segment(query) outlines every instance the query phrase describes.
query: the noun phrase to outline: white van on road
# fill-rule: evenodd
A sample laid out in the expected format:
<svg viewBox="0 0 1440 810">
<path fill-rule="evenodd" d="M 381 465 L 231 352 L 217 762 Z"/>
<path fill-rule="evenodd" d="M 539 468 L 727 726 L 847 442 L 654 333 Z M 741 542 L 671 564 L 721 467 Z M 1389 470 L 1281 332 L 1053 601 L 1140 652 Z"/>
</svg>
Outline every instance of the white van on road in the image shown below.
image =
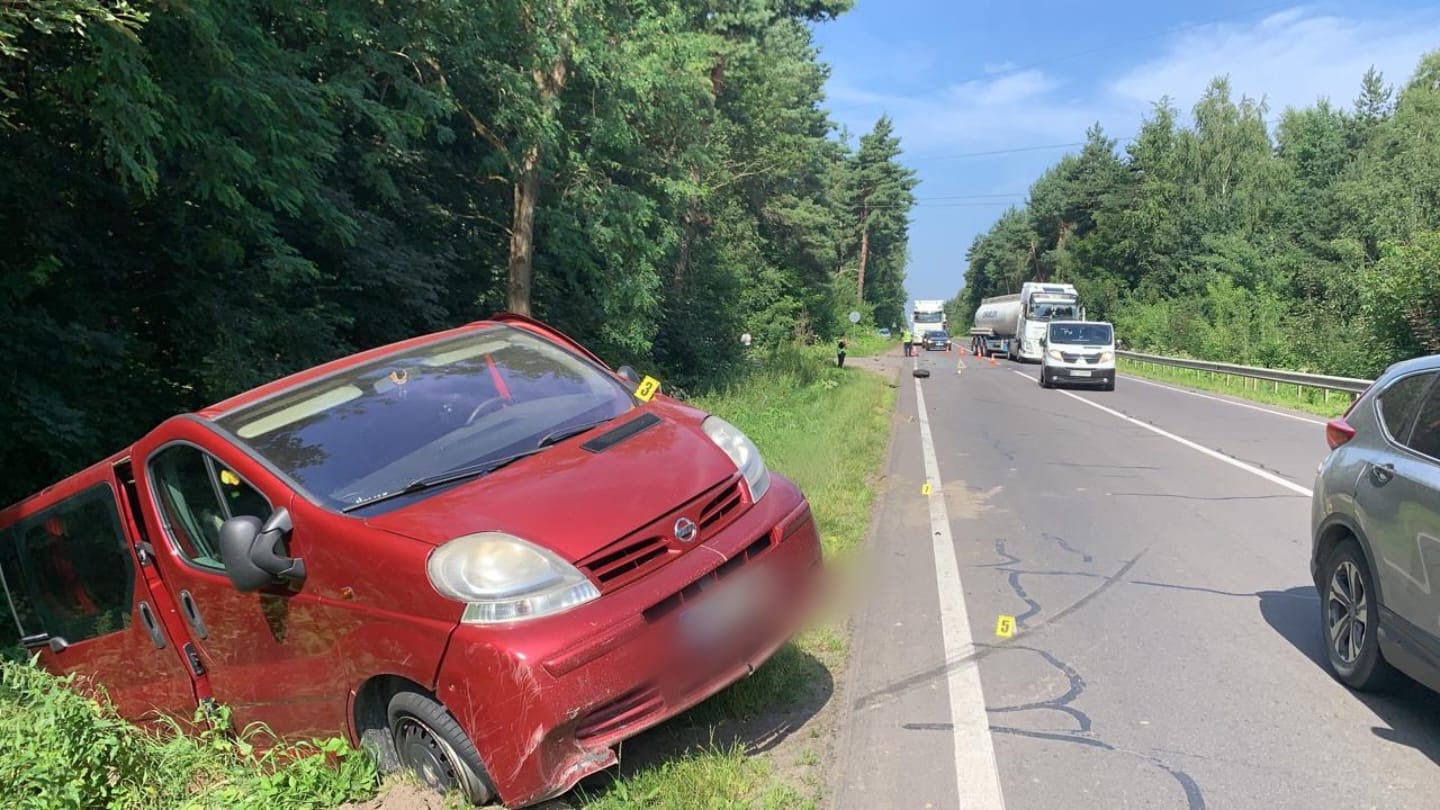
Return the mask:
<svg viewBox="0 0 1440 810">
<path fill-rule="evenodd" d="M 1108 391 L 1115 390 L 1116 364 L 1113 324 L 1106 322 L 1076 321 L 1053 321 L 1048 324 L 1043 341 L 1039 385 L 1046 389 L 1062 383 L 1069 384 L 1097 385 Z"/>
</svg>

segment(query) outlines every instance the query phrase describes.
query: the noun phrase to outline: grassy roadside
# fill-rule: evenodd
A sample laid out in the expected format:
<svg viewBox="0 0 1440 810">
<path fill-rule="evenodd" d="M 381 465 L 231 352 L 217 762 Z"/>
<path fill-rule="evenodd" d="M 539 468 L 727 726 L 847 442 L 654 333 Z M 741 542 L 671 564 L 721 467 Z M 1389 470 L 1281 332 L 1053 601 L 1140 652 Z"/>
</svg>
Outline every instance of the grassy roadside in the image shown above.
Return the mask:
<svg viewBox="0 0 1440 810">
<path fill-rule="evenodd" d="M 1198 390 L 1233 396 L 1255 402 L 1301 411 L 1328 418 L 1341 415 L 1350 403 L 1349 395 L 1339 392 L 1331 393 L 1327 402 L 1322 391 L 1313 388 L 1297 390 L 1296 386 L 1279 385 L 1278 391 L 1273 383 L 1141 363 L 1120 357 L 1117 367 L 1126 374 Z"/>
<path fill-rule="evenodd" d="M 899 338 L 886 338 L 871 330 L 862 331 L 856 330 L 856 332 L 846 337 L 847 357 L 862 357 L 878 355 L 899 347 Z"/>
<path fill-rule="evenodd" d="M 5 661 L 0 664 L 0 783 L 18 807 L 63 808 L 329 808 L 383 794 L 371 761 L 339 740 L 284 747 L 256 761 L 250 743 L 217 734 L 193 737 L 147 734 L 63 685 L 63 681 L 25 665 Z M 842 556 L 864 540 L 875 490 L 872 483 L 885 458 L 894 392 L 880 376 L 857 368 L 836 369 L 829 346 L 782 347 L 763 359 L 754 376 L 724 392 L 700 399 L 695 404 L 732 421 L 756 441 L 770 468 L 795 480 L 810 498 L 828 557 Z M 590 810 L 713 808 L 813 808 L 822 755 L 815 746 L 783 763 L 748 752 L 743 744 L 722 742 L 659 756 L 659 762 L 566 801 Z M 845 645 L 839 628 L 823 625 L 795 639 L 752 676 L 670 724 L 696 729 L 701 737 L 720 741 L 719 728 L 826 702 L 817 693 L 843 661 Z M 364 807 L 390 808 L 384 797 Z M 880 352 L 894 344 L 876 339 Z M 411 807 L 398 798 L 394 807 Z"/>
<path fill-rule="evenodd" d="M 23 663 L 0 661 L 0 784 L 5 785 L 5 806 L 35 808 L 104 808 L 118 810 L 158 808 L 326 808 L 373 794 L 378 780 L 372 762 L 340 740 L 281 746 L 257 757 L 250 741 L 212 732 L 196 737 L 149 735 L 65 685 L 65 681 Z"/>
</svg>

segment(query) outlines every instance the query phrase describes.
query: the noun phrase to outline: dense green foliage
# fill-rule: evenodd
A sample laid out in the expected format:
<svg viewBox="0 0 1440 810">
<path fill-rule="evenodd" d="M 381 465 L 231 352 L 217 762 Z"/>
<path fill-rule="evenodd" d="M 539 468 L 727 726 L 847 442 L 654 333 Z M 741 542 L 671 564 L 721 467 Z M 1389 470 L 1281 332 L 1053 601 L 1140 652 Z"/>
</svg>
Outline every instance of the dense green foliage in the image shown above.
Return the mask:
<svg viewBox="0 0 1440 810">
<path fill-rule="evenodd" d="M 821 105 L 826 71 L 812 43 L 810 26 L 847 10 L 852 0 L 490 0 L 404 3 L 201 0 L 179 4 L 132 0 L 28 0 L 0 8 L 0 313 L 8 395 L 0 400 L 0 501 L 8 502 L 125 445 L 167 415 L 205 405 L 267 379 L 360 349 L 510 309 L 531 312 L 589 343 L 612 363 L 633 362 L 692 392 L 730 378 L 741 364 L 741 332 L 763 347 L 800 335 L 834 339 L 860 292 L 862 243 L 866 266 L 861 311 L 893 322 L 903 310 L 906 221 L 914 179 L 896 163 L 900 147 L 885 119 L 856 145 L 838 134 Z"/>
<path fill-rule="evenodd" d="M 966 283 L 957 303 L 967 326 L 981 298 L 1017 291 L 1025 279 L 1073 281 L 1081 291 L 1091 317 L 1116 321 L 1118 334 L 1134 348 L 1246 363 L 1359 376 L 1373 375 L 1395 360 L 1440 350 L 1440 145 L 1440 52 L 1425 57 L 1409 83 L 1395 92 L 1373 69 L 1363 79 L 1359 97 L 1348 111 L 1322 101 L 1306 109 L 1286 109 L 1273 129 L 1267 126 L 1265 105 L 1246 98 L 1234 101 L 1227 80 L 1217 78 L 1194 108 L 1190 127 L 1182 126 L 1168 101 L 1158 104 L 1122 157 L 1097 125 L 1079 155 L 1068 155 L 1036 181 L 1023 208 L 1007 211 L 969 250 Z"/>
<path fill-rule="evenodd" d="M 73 687 L 74 675 L 59 679 L 27 663 L 0 659 L 0 784 L 5 785 L 5 806 L 41 810 L 75 809 L 134 810 L 153 808 L 324 808 L 373 794 L 378 782 L 371 758 L 350 748 L 343 740 L 272 747 L 258 755 L 252 740 L 210 729 L 197 737 L 147 733 L 117 717 L 110 707 L 87 698 Z"/>
</svg>

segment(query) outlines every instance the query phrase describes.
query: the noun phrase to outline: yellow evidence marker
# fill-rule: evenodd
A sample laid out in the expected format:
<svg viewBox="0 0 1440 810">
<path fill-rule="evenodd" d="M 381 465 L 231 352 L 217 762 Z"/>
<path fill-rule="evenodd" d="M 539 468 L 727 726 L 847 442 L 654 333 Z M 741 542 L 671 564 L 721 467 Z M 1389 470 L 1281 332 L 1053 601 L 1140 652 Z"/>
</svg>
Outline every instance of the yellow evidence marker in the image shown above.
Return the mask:
<svg viewBox="0 0 1440 810">
<path fill-rule="evenodd" d="M 921 492 L 922 496 L 929 496 L 932 492 L 932 486 L 929 482 L 925 482 L 922 486 Z"/>
<path fill-rule="evenodd" d="M 649 402 L 660 389 L 660 383 L 657 379 L 647 376 L 642 379 L 636 390 L 635 396 L 643 402 Z"/>
<path fill-rule="evenodd" d="M 1009 639 L 1013 636 L 1015 628 L 1015 618 L 1012 616 L 1000 615 L 997 619 L 995 634 L 997 637 Z"/>
</svg>

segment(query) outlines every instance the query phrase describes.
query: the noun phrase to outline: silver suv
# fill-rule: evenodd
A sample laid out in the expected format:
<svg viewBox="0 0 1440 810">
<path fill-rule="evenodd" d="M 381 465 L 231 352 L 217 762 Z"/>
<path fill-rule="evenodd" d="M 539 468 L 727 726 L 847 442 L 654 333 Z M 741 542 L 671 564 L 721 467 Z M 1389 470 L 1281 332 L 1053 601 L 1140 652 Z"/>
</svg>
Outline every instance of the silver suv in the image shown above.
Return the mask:
<svg viewBox="0 0 1440 810">
<path fill-rule="evenodd" d="M 1311 572 L 1320 595 L 1322 627 L 1332 670 L 1340 681 L 1355 689 L 1380 689 L 1390 684 L 1397 670 L 1440 692 L 1440 383 L 1440 355 L 1402 362 L 1391 367 L 1341 417 L 1328 423 L 1325 434 L 1332 451 L 1318 469 L 1313 495 Z"/>
</svg>

